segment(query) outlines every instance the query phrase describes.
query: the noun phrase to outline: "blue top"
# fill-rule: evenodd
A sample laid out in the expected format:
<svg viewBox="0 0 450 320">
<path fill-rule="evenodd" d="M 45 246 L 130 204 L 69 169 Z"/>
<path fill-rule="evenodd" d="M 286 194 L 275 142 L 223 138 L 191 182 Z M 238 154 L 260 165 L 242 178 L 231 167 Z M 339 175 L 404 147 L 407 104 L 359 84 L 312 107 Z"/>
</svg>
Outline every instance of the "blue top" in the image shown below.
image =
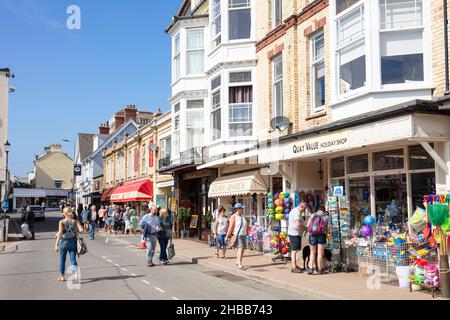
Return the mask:
<svg viewBox="0 0 450 320">
<path fill-rule="evenodd" d="M 156 234 L 157 232 L 157 227 L 160 226 L 160 220 L 158 216 L 154 215 L 146 214 L 141 220 L 139 224 L 140 227 L 142 228 L 144 224 L 149 224 L 151 228 L 151 232 L 149 233 Z"/>
</svg>

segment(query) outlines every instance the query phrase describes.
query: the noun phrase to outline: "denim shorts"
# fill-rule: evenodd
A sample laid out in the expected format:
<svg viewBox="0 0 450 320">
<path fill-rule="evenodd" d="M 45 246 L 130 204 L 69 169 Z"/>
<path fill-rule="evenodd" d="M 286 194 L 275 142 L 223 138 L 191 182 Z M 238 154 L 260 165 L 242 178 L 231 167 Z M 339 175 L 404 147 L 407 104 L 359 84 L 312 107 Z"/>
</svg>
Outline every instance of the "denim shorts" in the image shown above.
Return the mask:
<svg viewBox="0 0 450 320">
<path fill-rule="evenodd" d="M 225 248 L 227 247 L 226 234 L 217 234 L 217 248 Z"/>
<path fill-rule="evenodd" d="M 312 245 L 325 245 L 326 243 L 326 234 L 318 235 L 311 235 L 310 233 L 309 238 L 309 244 Z"/>
<path fill-rule="evenodd" d="M 247 236 L 245 235 L 239 235 L 237 238 L 237 248 L 242 248 L 247 249 L 247 242 L 246 240 Z"/>
<path fill-rule="evenodd" d="M 291 247 L 293 251 L 297 251 L 301 250 L 301 236 L 295 236 L 289 235 L 289 240 L 291 244 Z"/>
</svg>

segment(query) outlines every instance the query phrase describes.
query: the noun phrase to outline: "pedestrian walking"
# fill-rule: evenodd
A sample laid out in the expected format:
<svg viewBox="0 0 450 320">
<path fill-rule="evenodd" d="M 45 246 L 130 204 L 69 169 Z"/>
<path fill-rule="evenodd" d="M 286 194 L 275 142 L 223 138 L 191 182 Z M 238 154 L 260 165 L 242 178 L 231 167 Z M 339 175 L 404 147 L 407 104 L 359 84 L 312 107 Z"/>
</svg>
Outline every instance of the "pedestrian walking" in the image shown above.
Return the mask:
<svg viewBox="0 0 450 320">
<path fill-rule="evenodd" d="M 230 242 L 237 248 L 237 257 L 236 264 L 239 271 L 245 271 L 245 268 L 242 264 L 245 249 L 247 245 L 246 241 L 247 233 L 247 228 L 248 224 L 245 217 L 243 215 L 243 210 L 245 207 L 240 203 L 236 203 L 234 207 L 235 212 L 230 219 L 230 226 L 227 233 L 227 241 L 229 242 L 232 236 L 234 241 Z"/>
<path fill-rule="evenodd" d="M 73 215 L 74 211 L 69 207 L 64 208 L 64 219 L 60 220 L 59 223 L 58 233 L 55 246 L 55 251 L 60 253 L 60 276 L 58 277 L 58 281 L 65 281 L 65 269 L 67 253 L 69 253 L 71 264 L 75 270 L 75 277 L 78 278 L 78 264 L 76 259 L 77 249 L 77 236 L 78 232 L 82 233 L 84 230 L 79 220 L 75 220 Z"/>
<path fill-rule="evenodd" d="M 129 230 L 131 234 L 130 221 L 130 213 L 131 207 L 128 206 L 123 214 L 123 219 L 125 224 L 124 231 L 124 235 L 126 235 Z"/>
<path fill-rule="evenodd" d="M 46 207 L 46 203 L 44 200 L 41 205 L 41 207 L 45 213 Z"/>
<path fill-rule="evenodd" d="M 326 245 L 328 228 L 329 228 L 329 218 L 325 211 L 325 207 L 321 206 L 318 211 L 312 214 L 309 219 L 307 225 L 309 236 L 310 252 L 310 256 L 308 274 L 311 275 L 314 273 L 314 266 L 315 264 L 317 274 L 325 274 L 326 272 L 324 268 L 324 257 Z"/>
<path fill-rule="evenodd" d="M 81 221 L 85 230 L 87 230 L 89 228 L 88 217 L 89 213 L 88 211 L 88 207 L 86 206 L 84 206 L 82 214 Z"/>
<path fill-rule="evenodd" d="M 94 240 L 95 238 L 95 233 L 96 223 L 98 215 L 97 210 L 95 205 L 93 205 L 89 211 L 88 217 L 89 227 L 89 236 L 90 240 Z"/>
<path fill-rule="evenodd" d="M 99 210 L 98 213 L 98 221 L 99 229 L 103 229 L 105 224 L 105 220 L 104 219 L 106 215 L 106 210 L 104 206 L 102 205 Z"/>
<path fill-rule="evenodd" d="M 217 209 L 219 215 L 214 225 L 214 230 L 215 228 L 214 235 L 216 244 L 215 253 L 216 257 L 219 258 L 219 251 L 222 250 L 223 252 L 222 258 L 225 259 L 226 257 L 227 242 L 226 240 L 229 224 L 229 220 L 227 216 L 226 215 L 226 209 L 222 206 L 221 206 Z"/>
<path fill-rule="evenodd" d="M 131 207 L 130 212 L 130 222 L 131 232 L 134 234 L 136 234 L 138 226 L 138 222 L 139 222 L 137 211 L 133 208 L 135 207 Z"/>
<path fill-rule="evenodd" d="M 118 234 L 117 233 L 120 229 L 120 227 L 122 216 L 121 212 L 120 207 L 116 207 L 116 210 L 115 208 L 113 216 L 114 222 L 114 227 L 113 225 L 114 230 L 114 234 Z"/>
<path fill-rule="evenodd" d="M 26 211 L 24 215 L 24 224 L 25 222 L 28 226 L 28 229 L 31 234 L 31 240 L 35 240 L 35 230 L 34 226 L 35 220 L 35 215 L 31 207 L 27 207 Z"/>
<path fill-rule="evenodd" d="M 139 225 L 143 231 L 143 238 L 146 243 L 147 251 L 147 267 L 154 267 L 153 261 L 153 257 L 155 252 L 156 246 L 157 240 L 158 242 L 157 234 L 161 229 L 159 217 L 156 216 L 157 211 L 157 207 L 153 205 L 148 213 L 144 215 L 139 224 Z"/>
<path fill-rule="evenodd" d="M 292 266 L 291 271 L 293 273 L 301 273 L 305 270 L 300 268 L 297 265 L 297 256 L 299 251 L 301 251 L 301 241 L 303 232 L 307 230 L 305 222 L 303 218 L 302 214 L 306 209 L 307 205 L 305 202 L 301 202 L 298 206 L 292 209 L 289 214 L 288 234 L 291 245 L 292 250 L 291 259 Z"/>
<path fill-rule="evenodd" d="M 84 210 L 83 205 L 80 203 L 79 202 L 77 209 L 77 211 L 72 214 L 77 215 L 77 218 L 81 221 L 82 214 Z M 63 210 L 60 211 L 63 213 Z"/>
<path fill-rule="evenodd" d="M 106 232 L 109 232 L 110 234 L 113 232 L 114 224 L 114 219 L 115 205 L 112 205 L 108 210 L 107 219 L 106 223 L 107 227 Z"/>
<path fill-rule="evenodd" d="M 169 216 L 167 209 L 162 209 L 159 211 L 160 217 L 159 215 L 160 226 L 161 230 L 158 232 L 157 236 L 160 247 L 159 263 L 167 265 L 169 262 L 167 255 L 167 246 L 170 239 L 172 235 L 172 222 Z"/>
</svg>

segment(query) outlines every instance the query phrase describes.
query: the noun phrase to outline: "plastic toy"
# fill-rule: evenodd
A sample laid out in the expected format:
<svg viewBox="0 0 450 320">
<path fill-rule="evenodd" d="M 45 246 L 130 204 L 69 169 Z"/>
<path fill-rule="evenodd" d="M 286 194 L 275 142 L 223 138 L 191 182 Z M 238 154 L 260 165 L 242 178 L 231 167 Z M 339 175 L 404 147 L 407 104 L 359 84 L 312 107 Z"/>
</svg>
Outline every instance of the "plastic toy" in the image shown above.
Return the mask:
<svg viewBox="0 0 450 320">
<path fill-rule="evenodd" d="M 376 222 L 374 217 L 370 215 L 369 215 L 364 218 L 364 222 L 367 226 L 371 226 Z"/>
<path fill-rule="evenodd" d="M 368 226 L 367 227 L 366 225 L 362 227 L 360 231 L 361 235 L 365 237 L 371 237 L 373 233 L 372 228 Z"/>
</svg>

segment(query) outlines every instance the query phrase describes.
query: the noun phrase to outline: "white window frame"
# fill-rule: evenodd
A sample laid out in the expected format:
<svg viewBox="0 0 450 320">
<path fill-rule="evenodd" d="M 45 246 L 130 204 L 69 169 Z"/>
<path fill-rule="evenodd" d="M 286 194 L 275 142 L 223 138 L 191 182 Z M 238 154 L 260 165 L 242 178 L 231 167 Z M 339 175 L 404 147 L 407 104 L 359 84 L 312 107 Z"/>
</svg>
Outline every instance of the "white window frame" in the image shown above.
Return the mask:
<svg viewBox="0 0 450 320">
<path fill-rule="evenodd" d="M 211 11 L 211 38 L 212 50 L 213 50 L 218 47 L 222 44 L 222 25 L 221 0 L 218 0 L 218 4 L 214 5 L 214 0 L 211 1 L 212 4 Z M 216 23 L 220 18 L 220 32 L 216 34 L 214 34 L 215 27 Z"/>
<path fill-rule="evenodd" d="M 173 63 L 173 82 L 177 81 L 181 76 L 181 50 L 180 45 L 181 47 L 181 42 L 180 33 L 178 33 L 174 36 L 173 49 L 173 55 L 172 59 Z M 177 40 L 178 42 L 178 51 L 177 48 Z"/>
<path fill-rule="evenodd" d="M 378 22 L 379 32 L 379 46 L 380 50 L 379 57 L 379 80 L 379 84 L 382 89 L 393 90 L 403 88 L 406 86 L 408 87 L 419 86 L 423 86 L 427 81 L 428 76 L 427 75 L 427 50 L 424 45 L 424 39 L 426 39 L 427 35 L 425 31 L 425 18 L 426 10 L 425 6 L 427 1 L 417 0 L 410 0 L 416 4 L 420 1 L 421 2 L 422 12 L 421 23 L 418 25 L 413 27 L 395 28 L 382 28 L 381 15 L 381 3 L 386 4 L 387 0 L 378 0 L 376 5 L 378 10 L 379 16 L 380 17 Z M 423 81 L 419 81 L 400 83 L 383 84 L 382 69 L 381 59 L 382 59 L 381 45 L 382 41 L 382 34 L 397 33 L 402 32 L 402 31 L 406 32 L 415 31 L 422 31 L 422 41 L 423 69 Z"/>
<path fill-rule="evenodd" d="M 250 29 L 250 33 L 249 38 L 245 38 L 233 39 L 230 38 L 230 12 L 232 11 L 245 10 L 250 10 L 250 16 L 252 20 L 251 22 L 251 26 L 254 24 L 253 20 L 251 4 L 252 0 L 246 0 L 247 4 L 246 6 L 239 6 L 233 7 L 232 4 L 232 0 L 228 0 L 228 19 L 227 23 L 228 27 L 228 41 L 231 42 L 247 41 L 251 39 L 252 37 L 252 26 Z"/>
<path fill-rule="evenodd" d="M 272 29 L 274 29 L 279 26 L 283 24 L 283 0 L 272 0 Z M 275 9 L 278 3 L 279 6 L 280 4 L 280 20 L 277 24 L 276 10 Z"/>
<path fill-rule="evenodd" d="M 315 77 L 317 65 L 322 64 L 323 62 L 323 67 L 325 70 L 325 40 L 324 33 L 325 32 L 321 31 L 310 38 L 310 79 L 311 91 L 310 89 L 311 95 L 311 113 L 314 114 L 323 111 L 325 107 L 327 101 L 322 105 L 316 107 L 316 86 L 315 88 L 316 81 Z M 315 49 L 316 40 L 322 36 L 324 43 L 323 53 L 322 57 L 317 58 L 315 55 L 316 50 Z M 324 69 L 325 85 L 325 101 L 326 99 L 326 74 Z"/>
<path fill-rule="evenodd" d="M 228 73 L 228 86 L 227 91 L 229 97 L 229 89 L 232 87 L 237 87 L 252 86 L 252 102 L 246 103 L 237 103 L 233 104 L 229 102 L 228 104 L 227 123 L 228 123 L 227 130 L 229 139 L 235 139 L 244 138 L 248 139 L 249 137 L 253 137 L 255 134 L 254 129 L 255 131 L 254 120 L 254 100 L 255 102 L 254 95 L 255 95 L 254 91 L 255 87 L 253 83 L 253 73 L 249 70 L 233 70 Z M 249 121 L 237 121 L 231 122 L 229 115 L 231 108 L 240 105 L 245 105 L 249 106 L 251 110 L 250 114 L 251 118 Z M 233 124 L 249 124 L 249 122 L 252 126 L 252 135 L 232 136 L 231 134 L 230 125 Z M 230 82 L 231 74 L 234 73 L 239 73 L 242 72 L 250 72 L 252 77 L 251 81 L 241 82 Z"/>
<path fill-rule="evenodd" d="M 174 139 L 172 139 L 172 159 L 179 159 L 181 150 L 181 137 L 180 133 L 181 119 L 181 101 L 175 103 L 174 107 L 173 118 L 173 135 Z M 176 146 L 176 141 L 177 139 L 175 138 L 178 134 L 178 149 Z M 178 116 L 178 127 L 176 127 L 176 119 Z M 178 104 L 178 111 L 175 112 L 175 108 Z"/>
<path fill-rule="evenodd" d="M 284 78 L 283 57 L 283 53 L 281 53 L 274 57 L 273 57 L 271 62 L 272 66 L 272 118 L 278 117 L 279 116 L 283 116 L 284 112 L 284 101 L 283 97 L 284 87 Z M 275 87 L 275 85 L 281 82 L 282 93 L 280 101 L 281 101 L 281 114 L 277 114 L 277 107 L 276 103 L 277 99 Z M 277 78 L 275 78 L 276 64 L 277 63 L 276 59 L 281 59 L 282 72 L 281 77 Z"/>
<path fill-rule="evenodd" d="M 188 76 L 203 74 L 205 69 L 205 44 L 204 46 L 205 38 L 205 29 L 202 27 L 195 27 L 197 28 L 192 28 L 186 29 L 186 50 L 185 65 L 185 69 L 186 75 L 190 75 Z M 192 52 L 202 52 L 202 71 L 198 73 L 190 72 L 189 69 L 189 53 L 191 53 Z M 202 45 L 201 47 L 193 48 L 189 48 L 188 44 L 189 38 L 189 33 L 192 31 L 199 31 L 197 30 L 201 30 L 202 34 Z"/>
<path fill-rule="evenodd" d="M 367 53 L 368 51 L 368 43 L 366 35 L 371 31 L 366 29 L 367 18 L 366 20 L 366 15 L 369 10 L 366 6 L 366 0 L 362 0 L 336 15 L 334 24 L 335 28 L 334 50 L 335 52 L 335 72 L 336 76 L 335 81 L 335 87 L 336 97 L 340 100 L 347 98 L 347 97 L 356 95 L 366 90 L 369 86 L 369 75 L 370 70 L 368 65 L 370 60 Z M 343 93 L 340 92 L 340 69 L 341 65 L 340 60 L 340 51 L 362 42 L 364 42 L 365 62 L 366 75 L 365 76 L 365 83 L 362 87 Z M 356 10 L 362 10 L 361 18 L 361 28 L 362 26 L 361 34 L 355 38 L 352 38 L 344 43 L 339 43 L 340 33 L 339 23 L 342 18 L 354 12 Z"/>
<path fill-rule="evenodd" d="M 189 129 L 196 129 L 196 126 L 190 126 L 189 123 L 189 113 L 192 112 L 198 112 L 202 114 L 202 123 L 204 123 L 204 111 L 205 103 L 204 99 L 191 99 L 186 101 L 186 149 L 189 150 L 193 148 L 200 147 L 202 146 L 204 142 L 203 140 L 204 132 L 204 128 L 202 127 L 203 130 L 201 136 L 201 140 L 200 145 L 194 145 L 189 147 L 188 144 L 188 134 Z M 189 101 L 197 101 L 195 100 L 203 101 L 203 107 L 199 108 L 188 108 L 187 105 Z"/>
<path fill-rule="evenodd" d="M 141 176 L 145 175 L 146 172 L 147 174 L 147 166 L 148 168 L 147 161 L 147 150 L 145 142 L 141 147 Z"/>
<path fill-rule="evenodd" d="M 211 106 L 211 114 L 210 112 L 211 120 L 211 140 L 213 143 L 219 141 L 224 138 L 223 137 L 223 129 L 222 98 L 222 88 L 223 78 L 221 74 L 212 79 L 209 84 L 211 87 L 213 81 L 219 78 L 220 77 L 221 84 L 217 87 L 211 90 L 210 96 Z M 220 119 L 220 135 L 215 140 L 214 137 L 214 133 L 215 131 L 213 118 L 213 114 L 218 111 L 219 109 Z M 214 96 L 219 93 L 219 104 L 214 105 Z"/>
</svg>

